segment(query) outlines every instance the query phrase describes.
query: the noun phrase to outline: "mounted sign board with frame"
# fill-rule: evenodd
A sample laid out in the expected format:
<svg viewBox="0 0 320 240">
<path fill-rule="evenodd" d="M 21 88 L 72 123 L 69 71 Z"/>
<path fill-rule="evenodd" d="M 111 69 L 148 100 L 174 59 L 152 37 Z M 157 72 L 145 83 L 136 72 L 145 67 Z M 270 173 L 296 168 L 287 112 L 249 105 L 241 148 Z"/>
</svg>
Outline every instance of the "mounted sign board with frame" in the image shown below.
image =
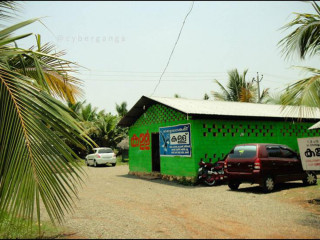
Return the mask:
<svg viewBox="0 0 320 240">
<path fill-rule="evenodd" d="M 191 125 L 189 124 L 182 124 L 180 125 L 171 126 L 165 127 L 160 127 L 159 130 L 160 155 L 161 156 L 172 156 L 191 157 Z"/>
<path fill-rule="evenodd" d="M 298 142 L 301 159 L 303 169 L 306 171 L 320 171 L 320 137 L 315 137 L 311 138 L 297 138 Z"/>
</svg>

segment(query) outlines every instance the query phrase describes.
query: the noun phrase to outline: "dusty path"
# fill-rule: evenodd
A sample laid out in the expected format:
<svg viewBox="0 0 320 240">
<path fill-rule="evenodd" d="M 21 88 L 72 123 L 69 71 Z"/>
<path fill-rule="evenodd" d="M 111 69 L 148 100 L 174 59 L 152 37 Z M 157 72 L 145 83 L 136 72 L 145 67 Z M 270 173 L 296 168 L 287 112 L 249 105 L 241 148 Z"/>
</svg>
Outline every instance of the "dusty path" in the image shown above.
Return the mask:
<svg viewBox="0 0 320 240">
<path fill-rule="evenodd" d="M 128 175 L 128 166 L 123 166 L 111 167 L 87 168 L 88 176 L 87 185 L 81 190 L 75 213 L 66 217 L 65 227 L 69 233 L 75 233 L 74 237 L 83 238 L 320 238 L 320 216 L 305 209 L 298 205 L 288 203 L 280 200 L 283 190 L 269 194 L 260 194 L 259 189 L 249 185 L 240 185 L 241 190 L 236 192 L 230 191 L 226 185 L 213 187 L 197 186 L 186 186 L 162 180 L 147 180 Z"/>
</svg>

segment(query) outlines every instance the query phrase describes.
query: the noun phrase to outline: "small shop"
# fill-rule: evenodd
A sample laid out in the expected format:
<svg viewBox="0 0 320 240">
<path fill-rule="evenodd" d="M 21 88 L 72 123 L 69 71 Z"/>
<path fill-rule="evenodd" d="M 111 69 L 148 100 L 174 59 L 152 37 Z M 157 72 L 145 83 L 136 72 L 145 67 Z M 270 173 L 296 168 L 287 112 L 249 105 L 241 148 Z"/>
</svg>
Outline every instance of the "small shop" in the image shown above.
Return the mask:
<svg viewBox="0 0 320 240">
<path fill-rule="evenodd" d="M 198 164 L 201 160 L 214 162 L 224 159 L 234 145 L 244 143 L 278 143 L 287 145 L 296 151 L 299 151 L 297 138 L 312 137 L 319 136 L 320 129 L 308 129 L 320 120 L 320 114 L 318 110 L 313 116 L 300 118 L 296 107 L 291 107 L 284 112 L 279 105 L 232 102 L 227 102 L 204 100 L 194 100 L 179 98 L 166 98 L 142 96 L 139 100 L 121 120 L 118 126 L 129 127 L 129 168 L 131 174 L 148 174 L 152 173 L 173 178 L 187 177 L 191 179 L 197 177 Z"/>
</svg>

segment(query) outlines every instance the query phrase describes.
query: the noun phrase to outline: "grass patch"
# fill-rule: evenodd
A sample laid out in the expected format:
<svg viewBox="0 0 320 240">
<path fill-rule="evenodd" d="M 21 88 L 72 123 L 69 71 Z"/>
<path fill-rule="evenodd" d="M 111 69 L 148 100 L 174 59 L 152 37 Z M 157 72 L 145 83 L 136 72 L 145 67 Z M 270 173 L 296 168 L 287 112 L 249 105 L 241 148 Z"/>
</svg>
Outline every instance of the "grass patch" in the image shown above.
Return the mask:
<svg viewBox="0 0 320 240">
<path fill-rule="evenodd" d="M 50 222 L 42 222 L 41 225 L 41 229 L 39 234 L 39 231 L 38 225 L 37 223 L 33 223 L 31 227 L 28 227 L 28 223 L 27 220 L 21 219 L 15 219 L 21 222 L 20 223 L 19 225 L 12 224 L 10 221 L 10 215 L 6 215 L 2 223 L 2 225 L 0 233 L 0 239 L 50 239 L 57 238 L 62 235 L 62 230 L 60 227 L 56 227 Z"/>
<path fill-rule="evenodd" d="M 117 165 L 128 165 L 129 161 L 130 160 L 126 161 L 122 161 L 122 156 L 118 156 L 117 159 Z"/>
</svg>

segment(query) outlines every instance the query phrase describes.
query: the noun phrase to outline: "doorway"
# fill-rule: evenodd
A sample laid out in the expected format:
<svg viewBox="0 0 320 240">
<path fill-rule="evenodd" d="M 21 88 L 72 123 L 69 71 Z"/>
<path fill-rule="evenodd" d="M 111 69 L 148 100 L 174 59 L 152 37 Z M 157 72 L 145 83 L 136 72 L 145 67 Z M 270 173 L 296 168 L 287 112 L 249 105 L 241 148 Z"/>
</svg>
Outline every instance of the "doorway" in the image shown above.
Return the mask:
<svg viewBox="0 0 320 240">
<path fill-rule="evenodd" d="M 152 133 L 151 137 L 152 145 L 152 171 L 155 172 L 160 172 L 160 160 L 159 137 L 159 133 Z"/>
</svg>

